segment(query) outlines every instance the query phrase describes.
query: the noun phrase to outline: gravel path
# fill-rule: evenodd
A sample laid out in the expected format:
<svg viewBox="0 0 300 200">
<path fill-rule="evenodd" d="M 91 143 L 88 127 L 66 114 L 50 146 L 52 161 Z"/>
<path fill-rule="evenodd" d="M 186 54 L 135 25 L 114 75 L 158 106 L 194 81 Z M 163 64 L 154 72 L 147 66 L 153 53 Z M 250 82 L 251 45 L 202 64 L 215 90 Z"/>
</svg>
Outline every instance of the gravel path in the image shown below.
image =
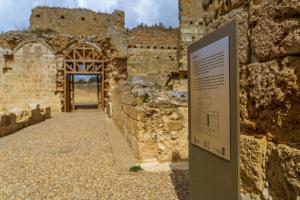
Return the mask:
<svg viewBox="0 0 300 200">
<path fill-rule="evenodd" d="M 188 186 L 186 182 L 186 178 L 187 174 L 183 172 L 161 173 L 151 173 L 143 172 L 121 175 L 117 173 L 115 163 L 109 143 L 107 131 L 110 128 L 105 126 L 104 119 L 104 114 L 94 110 L 80 111 L 67 114 L 63 114 L 40 124 L 29 127 L 18 132 L 0 139 L 0 199 L 7 200 L 22 199 L 26 200 L 39 199 L 111 199 L 120 200 L 139 199 L 137 200 L 148 199 L 158 200 L 167 199 L 187 199 L 187 194 Z"/>
</svg>

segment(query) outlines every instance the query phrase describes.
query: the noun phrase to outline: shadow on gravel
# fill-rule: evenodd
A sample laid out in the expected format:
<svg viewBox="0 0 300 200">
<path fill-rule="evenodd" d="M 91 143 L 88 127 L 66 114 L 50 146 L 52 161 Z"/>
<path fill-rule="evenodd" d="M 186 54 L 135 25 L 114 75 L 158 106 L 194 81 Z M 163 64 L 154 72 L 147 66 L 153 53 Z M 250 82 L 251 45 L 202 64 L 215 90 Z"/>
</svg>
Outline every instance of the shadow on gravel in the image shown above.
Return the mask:
<svg viewBox="0 0 300 200">
<path fill-rule="evenodd" d="M 188 199 L 189 191 L 189 184 L 188 171 L 182 170 L 172 170 L 171 174 L 170 174 L 172 182 L 174 186 L 177 196 L 179 200 L 186 200 Z"/>
<path fill-rule="evenodd" d="M 188 163 L 184 164 L 180 166 L 180 163 L 178 166 L 178 161 L 181 160 L 181 159 L 178 153 L 173 151 L 172 160 L 173 163 L 170 164 L 171 171 L 172 169 L 170 176 L 178 198 L 180 200 L 187 200 L 189 196 L 189 176 Z"/>
</svg>

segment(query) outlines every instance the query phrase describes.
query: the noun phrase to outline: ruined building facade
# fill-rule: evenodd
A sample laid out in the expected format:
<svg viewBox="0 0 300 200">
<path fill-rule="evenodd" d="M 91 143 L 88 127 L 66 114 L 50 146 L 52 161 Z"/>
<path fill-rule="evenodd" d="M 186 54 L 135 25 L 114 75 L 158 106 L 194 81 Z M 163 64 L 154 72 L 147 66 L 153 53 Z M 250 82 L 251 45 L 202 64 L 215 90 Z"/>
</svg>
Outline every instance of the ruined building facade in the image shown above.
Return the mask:
<svg viewBox="0 0 300 200">
<path fill-rule="evenodd" d="M 37 104 L 41 108 L 50 109 L 53 117 L 63 112 L 72 110 L 74 103 L 73 95 L 75 89 L 72 83 L 74 74 L 81 74 L 90 75 L 95 73 L 99 75 L 100 81 L 98 99 L 99 107 L 113 117 L 121 130 L 126 135 L 138 158 L 142 160 L 153 159 L 164 161 L 187 159 L 187 100 L 186 95 L 171 94 L 167 97 L 173 99 L 172 95 L 179 96 L 180 105 L 176 103 L 166 102 L 170 118 L 180 115 L 174 119 L 174 125 L 170 123 L 170 130 L 166 136 L 171 142 L 167 142 L 164 133 L 166 128 L 162 128 L 156 139 L 152 140 L 152 133 L 156 126 L 148 129 L 147 133 L 143 133 L 150 120 L 147 112 L 153 108 L 146 103 L 152 102 L 151 98 L 156 98 L 158 106 L 161 100 L 160 95 L 156 95 L 158 88 L 164 88 L 172 78 L 170 74 L 178 71 L 177 61 L 178 29 L 168 28 L 161 26 L 146 27 L 142 26 L 126 31 L 124 24 L 124 12 L 116 11 L 111 14 L 99 13 L 84 9 L 71 9 L 38 7 L 33 10 L 30 19 L 30 26 L 29 31 L 10 32 L 2 34 L 0 38 L 1 54 L 0 58 L 1 64 L 0 104 L 2 136 L 23 127 L 19 123 L 30 118 L 32 109 L 36 109 Z M 142 113 L 146 115 L 142 122 L 136 119 L 135 107 L 140 111 L 139 105 L 130 105 L 130 97 L 134 102 L 138 98 L 144 98 L 140 104 L 145 107 Z M 127 80 L 137 80 L 137 91 L 123 91 Z M 163 114 L 159 106 L 155 109 L 160 113 L 155 116 L 159 119 Z M 141 140 L 136 133 L 141 131 L 145 138 Z M 10 121 L 17 126 L 7 125 L 6 121 Z M 138 91 L 145 83 L 145 91 Z M 140 80 L 144 80 L 147 82 L 139 84 Z M 174 106 L 175 114 L 171 115 Z M 160 121 L 156 121 L 157 127 Z M 165 94 L 163 89 L 160 93 Z M 168 116 L 165 121 L 169 121 Z M 129 84 L 129 88 L 133 87 Z M 149 91 L 153 91 L 150 95 Z"/>
<path fill-rule="evenodd" d="M 178 29 L 168 29 L 161 27 L 136 27 L 128 32 L 128 72 L 130 76 L 138 76 L 146 80 L 155 82 L 162 86 L 166 85 L 166 81 L 170 73 L 177 70 L 177 51 L 178 33 Z"/>
<path fill-rule="evenodd" d="M 101 79 L 101 90 L 99 104 L 113 119 L 128 141 L 140 161 L 154 160 L 165 162 L 187 160 L 188 156 L 187 134 L 188 130 L 187 109 L 187 46 L 210 32 L 235 19 L 238 24 L 240 76 L 241 159 L 241 173 L 242 193 L 252 199 L 300 199 L 300 178 L 299 174 L 300 152 L 300 111 L 299 107 L 300 83 L 300 69 L 299 4 L 297 0 L 283 1 L 266 0 L 262 1 L 224 0 L 179 0 L 179 12 L 180 26 L 177 30 L 160 27 L 146 27 L 142 26 L 126 31 L 124 24 L 124 12 L 116 11 L 111 14 L 98 13 L 83 9 L 70 9 L 38 7 L 32 11 L 30 30 L 26 32 L 13 32 L 5 33 L 0 36 L 0 136 L 25 126 L 24 119 L 30 124 L 38 121 L 29 110 L 40 104 L 40 109 L 36 115 L 42 119 L 49 118 L 49 107 L 53 117 L 63 111 L 67 101 L 72 104 L 72 90 L 65 73 L 74 73 L 84 66 L 87 72 L 99 72 Z"/>
</svg>

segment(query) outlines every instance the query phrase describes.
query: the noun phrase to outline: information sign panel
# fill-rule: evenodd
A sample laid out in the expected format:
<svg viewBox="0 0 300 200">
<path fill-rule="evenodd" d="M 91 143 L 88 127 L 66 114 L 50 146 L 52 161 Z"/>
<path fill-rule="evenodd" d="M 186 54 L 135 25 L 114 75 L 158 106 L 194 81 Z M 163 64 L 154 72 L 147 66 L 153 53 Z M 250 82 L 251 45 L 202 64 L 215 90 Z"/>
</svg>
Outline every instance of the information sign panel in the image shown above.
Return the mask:
<svg viewBox="0 0 300 200">
<path fill-rule="evenodd" d="M 221 199 L 228 200 L 240 200 L 240 158 L 239 111 L 239 84 L 237 23 L 234 21 L 205 36 L 188 47 L 188 58 L 189 66 L 188 70 L 189 82 L 189 164 L 190 200 L 196 200 L 200 199 L 211 200 Z"/>
<path fill-rule="evenodd" d="M 191 115 L 191 140 L 192 144 L 196 145 L 221 157 L 230 160 L 230 110 L 229 87 L 229 36 L 224 37 L 194 52 L 190 55 L 191 101 L 192 112 Z"/>
</svg>

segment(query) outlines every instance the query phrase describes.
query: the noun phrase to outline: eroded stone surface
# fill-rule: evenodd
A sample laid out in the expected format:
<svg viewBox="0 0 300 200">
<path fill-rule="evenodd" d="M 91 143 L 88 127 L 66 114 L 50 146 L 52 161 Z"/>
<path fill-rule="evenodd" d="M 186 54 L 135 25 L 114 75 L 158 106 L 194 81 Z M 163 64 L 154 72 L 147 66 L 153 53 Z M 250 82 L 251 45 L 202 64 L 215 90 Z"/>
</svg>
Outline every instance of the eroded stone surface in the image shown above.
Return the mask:
<svg viewBox="0 0 300 200">
<path fill-rule="evenodd" d="M 300 112 L 297 108 L 299 103 L 296 98 L 299 96 L 299 57 L 287 57 L 282 60 L 274 60 L 264 63 L 257 63 L 245 66 L 242 66 L 241 75 L 241 116 L 242 127 L 247 129 L 251 132 L 265 134 L 269 133 L 276 137 L 277 140 L 288 140 L 292 142 L 299 142 L 299 135 L 297 134 L 300 126 L 293 122 L 298 121 L 298 113 Z"/>
<path fill-rule="evenodd" d="M 299 108 L 299 94 L 300 88 L 299 65 L 299 28 L 300 24 L 299 15 L 299 1 L 293 0 L 266 0 L 262 1 L 256 0 L 247 1 L 237 0 L 206 0 L 199 6 L 200 1 L 194 0 L 187 1 L 181 0 L 179 5 L 183 9 L 180 13 L 181 17 L 180 44 L 188 45 L 185 38 L 197 38 L 199 32 L 204 31 L 204 35 L 218 28 L 235 19 L 238 21 L 240 88 L 241 146 L 242 191 L 245 199 L 297 199 L 297 185 L 300 177 L 295 177 L 289 182 L 284 178 L 277 179 L 266 174 L 268 169 L 267 164 L 270 159 L 276 170 L 280 170 L 280 174 L 294 174 L 297 169 L 290 167 L 283 167 L 287 161 L 283 159 L 276 159 L 276 155 L 282 154 L 281 145 L 286 145 L 288 154 L 296 151 L 300 148 L 294 145 L 300 143 Z M 195 26 L 186 22 L 195 18 L 204 18 L 204 26 Z M 194 12 L 186 13 L 184 9 L 191 7 L 198 9 L 198 13 Z M 268 146 L 274 146 L 273 153 L 266 153 Z M 299 159 L 299 155 L 293 154 L 295 160 Z M 275 190 L 269 182 L 275 182 Z M 187 31 L 187 27 L 194 31 Z M 286 195 L 289 190 L 291 195 Z"/>
<path fill-rule="evenodd" d="M 242 185 L 244 190 L 250 192 L 256 191 L 263 192 L 265 178 L 263 175 L 265 172 L 265 160 L 267 147 L 266 145 L 266 141 L 262 139 L 256 139 L 249 136 L 241 136 L 241 176 Z"/>
<path fill-rule="evenodd" d="M 115 89 L 113 93 L 113 117 L 121 130 L 126 135 L 132 146 L 137 152 L 138 157 L 143 160 L 150 159 L 156 159 L 161 162 L 168 161 L 175 161 L 187 159 L 187 95 L 181 92 L 175 92 L 159 89 L 153 83 L 140 80 L 125 83 L 120 87 Z"/>
<path fill-rule="evenodd" d="M 279 49 L 282 53 L 291 55 L 295 54 L 299 54 L 300 52 L 300 29 L 296 29 L 291 32 L 286 36 L 284 38 L 281 42 L 280 45 L 280 49 Z"/>
<path fill-rule="evenodd" d="M 0 82 L 0 93 L 2 93 L 0 100 L 0 110 L 8 110 L 15 107 L 22 109 L 27 109 L 27 104 L 37 103 L 44 107 L 51 107 L 53 116 L 61 112 L 61 95 L 55 93 L 56 89 L 57 66 L 54 52 L 46 46 L 38 42 L 34 43 L 26 44 L 15 52 L 13 56 L 13 60 L 5 60 L 4 55 L 0 55 L 4 61 L 4 65 L 0 64 L 1 77 Z"/>
<path fill-rule="evenodd" d="M 51 111 L 50 107 L 42 108 L 38 105 L 34 106 L 36 107 L 30 107 L 30 108 L 26 110 L 22 110 L 17 108 L 12 109 L 3 113 L 0 113 L 0 137 L 2 137 L 15 132 L 26 127 L 39 123 L 51 117 Z"/>
<path fill-rule="evenodd" d="M 296 199 L 300 197 L 300 152 L 299 148 L 295 149 L 284 145 L 279 145 L 276 147 L 273 145 L 269 145 L 268 154 L 268 162 L 266 170 L 267 177 L 270 184 L 270 191 L 272 196 L 276 196 L 277 198 L 288 199 Z"/>
<path fill-rule="evenodd" d="M 249 29 L 248 12 L 242 8 L 239 8 L 219 17 L 214 20 L 211 19 L 207 19 L 207 23 L 209 23 L 209 24 L 206 31 L 207 33 L 211 32 L 224 25 L 236 19 L 238 26 L 239 48 L 239 59 L 241 64 L 249 63 L 250 59 L 250 50 L 249 33 Z"/>
<path fill-rule="evenodd" d="M 280 3 L 274 0 L 270 0 L 266 1 L 250 1 L 250 23 L 253 28 L 251 38 L 251 43 L 253 51 L 254 56 L 261 61 L 264 61 L 288 55 L 293 52 L 289 52 L 289 47 L 287 46 L 282 47 L 280 44 L 282 40 L 288 40 L 289 38 L 285 39 L 288 34 L 286 33 L 292 33 L 294 29 L 299 28 L 300 24 L 299 19 L 293 15 L 294 12 L 289 13 L 292 15 L 287 14 L 286 10 L 294 10 L 297 14 L 297 5 L 299 8 L 299 1 L 298 3 L 291 1 L 284 1 Z M 299 37 L 293 38 L 298 41 L 293 41 L 299 44 Z M 285 47 L 288 49 L 283 49 Z"/>
</svg>

